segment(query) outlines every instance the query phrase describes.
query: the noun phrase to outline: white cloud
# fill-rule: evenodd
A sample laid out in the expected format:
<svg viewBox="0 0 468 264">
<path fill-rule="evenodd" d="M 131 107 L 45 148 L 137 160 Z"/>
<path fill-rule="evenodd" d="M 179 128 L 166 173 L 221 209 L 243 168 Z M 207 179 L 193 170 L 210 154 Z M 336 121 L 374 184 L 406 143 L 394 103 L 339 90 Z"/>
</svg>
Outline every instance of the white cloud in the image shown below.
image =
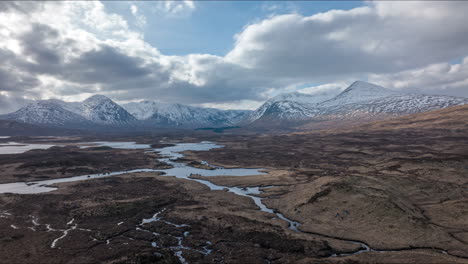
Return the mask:
<svg viewBox="0 0 468 264">
<path fill-rule="evenodd" d="M 324 84 L 305 88 L 297 91 L 301 93 L 314 95 L 315 94 L 325 94 L 323 93 L 337 94 L 347 88 L 353 81 L 354 80 L 346 80 L 348 81 L 343 81 L 331 83 Z"/>
<path fill-rule="evenodd" d="M 196 8 L 194 1 L 190 0 L 178 0 L 172 1 L 168 0 L 164 0 L 162 1 L 157 1 L 155 6 L 155 10 L 157 11 L 161 11 L 170 16 L 176 16 L 181 15 L 188 14 L 195 10 Z"/>
<path fill-rule="evenodd" d="M 237 35 L 235 47 L 226 56 L 228 61 L 267 73 L 278 78 L 305 78 L 314 79 L 318 82 L 331 80 L 357 74 L 394 72 L 423 66 L 432 63 L 448 61 L 454 58 L 468 54 L 468 32 L 465 15 L 468 10 L 468 2 L 411 2 L 408 9 L 407 2 L 379 1 L 370 3 L 366 6 L 347 10 L 334 10 L 309 16 L 294 14 L 276 16 L 248 26 Z M 413 11 L 412 9 L 422 9 L 422 14 Z M 436 9 L 441 11 L 436 14 Z"/>
<path fill-rule="evenodd" d="M 456 64 L 442 63 L 430 65 L 416 69 L 389 74 L 371 74 L 369 77 L 369 81 L 374 82 L 389 88 L 402 91 L 411 92 L 433 94 L 443 94 L 468 97 L 468 57 L 465 57 L 461 63 Z"/>
<path fill-rule="evenodd" d="M 9 98 L 46 98 L 55 97 L 73 100 L 94 93 L 102 93 L 118 100 L 154 99 L 226 108 L 252 108 L 268 97 L 286 91 L 294 91 L 308 83 L 329 83 L 300 90 L 306 93 L 341 90 L 358 78 L 365 78 L 390 88 L 468 96 L 466 91 L 467 77 L 467 59 L 458 65 L 451 65 L 445 62 L 468 55 L 468 32 L 465 15 L 468 10 L 468 2 L 410 2 L 378 1 L 350 10 L 334 10 L 310 16 L 296 14 L 278 15 L 246 26 L 236 37 L 233 49 L 225 57 L 206 54 L 190 54 L 186 56 L 171 56 L 164 54 L 145 40 L 141 32 L 133 30 L 122 16 L 108 12 L 101 2 L 40 2 L 34 5 L 0 5 L 0 60 L 0 92 L 8 92 Z M 193 1 L 155 2 L 159 11 L 174 14 L 193 11 L 196 7 Z M 143 10 L 135 3 L 130 6 L 130 12 L 137 18 Z"/>
<path fill-rule="evenodd" d="M 131 8 L 131 12 L 133 15 L 137 15 L 138 11 L 138 7 L 135 5 L 131 5 L 130 10 Z"/>
<path fill-rule="evenodd" d="M 200 104 L 200 106 L 205 107 L 222 109 L 226 110 L 230 109 L 245 110 L 254 110 L 261 106 L 264 102 L 264 101 L 244 100 L 238 100 L 240 101 L 235 101 L 227 103 L 208 103 Z"/>
<path fill-rule="evenodd" d="M 139 10 L 137 6 L 133 4 L 130 7 L 131 12 L 134 17 L 136 21 L 136 25 L 139 27 L 143 27 L 145 26 L 147 22 L 146 18 L 143 14 L 139 13 Z"/>
</svg>

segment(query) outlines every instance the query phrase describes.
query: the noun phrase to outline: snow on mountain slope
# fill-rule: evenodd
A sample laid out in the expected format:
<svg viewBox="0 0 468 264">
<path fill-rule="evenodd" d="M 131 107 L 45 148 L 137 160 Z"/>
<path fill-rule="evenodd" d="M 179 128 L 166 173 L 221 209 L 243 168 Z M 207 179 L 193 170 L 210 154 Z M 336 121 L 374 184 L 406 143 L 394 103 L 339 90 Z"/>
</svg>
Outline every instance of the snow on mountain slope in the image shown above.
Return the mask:
<svg viewBox="0 0 468 264">
<path fill-rule="evenodd" d="M 297 120 L 306 119 L 310 116 L 314 114 L 314 110 L 308 105 L 293 101 L 289 101 L 283 100 L 285 101 L 279 101 L 275 102 L 268 106 L 263 113 L 262 117 L 268 117 L 269 119 L 276 118 L 274 119 L 293 120 Z"/>
<path fill-rule="evenodd" d="M 272 118 L 276 118 L 290 121 L 322 118 L 342 120 L 356 118 L 383 118 L 387 116 L 396 116 L 422 112 L 436 109 L 465 104 L 468 104 L 468 98 L 445 96 L 429 95 L 407 94 L 401 93 L 376 85 L 360 81 L 356 81 L 341 93 L 331 98 L 318 102 L 325 97 L 318 98 L 314 101 L 308 101 L 310 97 L 304 96 L 298 96 L 297 93 L 290 95 L 283 95 L 271 99 L 251 114 L 247 121 L 251 123 L 263 119 L 271 120 Z M 282 100 L 285 98 L 290 98 L 295 101 Z"/>
<path fill-rule="evenodd" d="M 125 104 L 122 105 L 122 107 L 135 117 L 140 120 L 144 120 L 150 118 L 158 109 L 162 103 L 155 102 L 151 101 L 142 101 L 140 102 L 132 102 Z"/>
<path fill-rule="evenodd" d="M 99 95 L 95 95 L 82 102 L 65 102 L 57 99 L 43 100 L 36 101 L 24 107 L 13 113 L 2 116 L 2 119 L 14 120 L 34 124 L 41 124 L 57 126 L 68 126 L 72 127 L 89 126 L 93 124 L 104 125 L 120 125 L 127 124 L 137 119 L 120 106 L 105 96 Z"/>
<path fill-rule="evenodd" d="M 82 115 L 82 111 L 81 102 L 65 102 L 61 100 L 55 99 L 50 99 L 45 101 L 52 102 L 59 105 L 65 109 L 76 114 L 81 115 Z"/>
<path fill-rule="evenodd" d="M 101 124 L 114 125 L 123 124 L 127 124 L 133 122 L 137 120 L 134 116 L 129 113 L 122 107 L 114 102 L 110 99 L 105 96 L 101 95 L 94 95 L 83 101 L 79 109 L 82 116 L 91 121 Z"/>
<path fill-rule="evenodd" d="M 338 105 L 350 104 L 368 101 L 391 96 L 401 95 L 401 93 L 373 84 L 361 81 L 356 81 L 352 84 L 342 92 L 333 98 L 329 100 L 322 102 L 321 107 L 325 107 L 329 106 Z"/>
<path fill-rule="evenodd" d="M 403 115 L 423 112 L 460 105 L 468 104 L 468 98 L 465 98 L 446 96 L 418 95 L 410 94 L 405 95 L 395 95 L 357 103 L 339 105 L 337 104 L 320 109 L 315 115 L 339 115 L 343 117 L 361 116 L 392 115 Z"/>
<path fill-rule="evenodd" d="M 13 120 L 33 124 L 39 124 L 59 126 L 68 126 L 75 127 L 79 125 L 89 125 L 89 122 L 83 117 L 64 108 L 61 103 L 58 103 L 57 100 L 45 100 L 43 101 L 38 101 L 31 103 L 15 112 L 5 115 L 3 115 L 1 119 Z"/>
<path fill-rule="evenodd" d="M 1 116 L 0 119 L 12 120 L 27 123 L 75 128 L 80 127 L 124 127 L 132 129 L 141 126 L 145 128 L 170 127 L 196 128 L 203 127 L 216 127 L 240 125 L 266 126 L 273 125 L 277 127 L 317 122 L 322 120 L 353 122 L 353 120 L 377 120 L 392 116 L 397 116 L 422 112 L 459 105 L 468 104 L 468 98 L 430 95 L 406 94 L 393 91 L 377 85 L 358 81 L 353 83 L 346 89 L 338 94 L 327 92 L 313 94 L 291 93 L 279 95 L 267 101 L 255 111 L 229 110 L 222 110 L 211 108 L 204 108 L 185 105 L 146 101 L 126 104 L 122 107 L 105 96 L 95 95 L 81 102 L 65 102 L 53 99 L 33 102 L 13 113 Z"/>
<path fill-rule="evenodd" d="M 310 110 L 305 110 L 308 108 L 312 108 L 314 105 L 332 98 L 336 96 L 336 93 L 332 92 L 323 91 L 323 92 L 312 94 L 306 94 L 297 92 L 287 93 L 280 94 L 272 98 L 267 101 L 257 109 L 248 115 L 246 119 L 247 122 L 251 122 L 259 118 L 265 114 L 270 114 L 277 113 L 282 118 L 286 118 L 299 119 L 307 117 Z M 277 111 L 284 111 L 288 114 L 281 114 Z M 292 109 L 287 109 L 289 105 Z M 277 104 L 282 101 L 284 103 Z"/>
<path fill-rule="evenodd" d="M 350 86 L 336 97 L 316 105 L 317 110 L 315 115 L 333 115 L 348 116 L 367 115 L 371 116 L 380 115 L 400 115 L 416 113 L 454 106 L 468 103 L 468 98 L 433 95 L 409 94 L 401 93 L 379 86 L 365 82 L 357 81 Z"/>
<path fill-rule="evenodd" d="M 234 125 L 250 111 L 232 110 L 222 110 L 211 108 L 204 108 L 178 104 L 173 104 L 150 101 L 143 101 L 141 102 L 134 102 L 123 105 L 124 108 L 139 119 L 154 124 L 165 126 L 185 126 L 189 127 L 212 126 L 219 126 Z"/>
</svg>

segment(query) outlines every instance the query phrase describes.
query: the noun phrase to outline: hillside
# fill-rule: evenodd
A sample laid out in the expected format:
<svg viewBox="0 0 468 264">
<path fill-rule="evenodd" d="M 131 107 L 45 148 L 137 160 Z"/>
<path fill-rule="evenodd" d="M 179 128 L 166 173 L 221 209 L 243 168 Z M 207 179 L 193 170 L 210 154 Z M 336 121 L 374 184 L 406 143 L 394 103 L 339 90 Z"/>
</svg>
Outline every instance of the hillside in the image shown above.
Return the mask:
<svg viewBox="0 0 468 264">
<path fill-rule="evenodd" d="M 348 127 L 360 124 L 434 110 L 459 105 L 468 104 L 468 98 L 436 95 L 410 94 L 395 91 L 373 84 L 360 81 L 356 81 L 343 91 L 329 100 L 322 96 L 312 97 L 306 94 L 300 95 L 296 93 L 292 96 L 286 96 L 276 97 L 268 101 L 250 115 L 249 123 L 245 125 L 252 129 L 267 131 L 294 131 L 317 130 Z"/>
<path fill-rule="evenodd" d="M 362 125 L 355 128 L 361 130 L 388 130 L 411 129 L 432 129 L 455 130 L 459 130 L 468 131 L 468 105 L 461 105 L 427 112 L 419 113 L 401 117 L 383 121 L 374 122 Z"/>
<path fill-rule="evenodd" d="M 43 136 L 66 135 L 76 135 L 84 133 L 79 130 L 66 129 L 46 127 L 30 124 L 8 120 L 0 120 L 0 136 Z"/>
</svg>

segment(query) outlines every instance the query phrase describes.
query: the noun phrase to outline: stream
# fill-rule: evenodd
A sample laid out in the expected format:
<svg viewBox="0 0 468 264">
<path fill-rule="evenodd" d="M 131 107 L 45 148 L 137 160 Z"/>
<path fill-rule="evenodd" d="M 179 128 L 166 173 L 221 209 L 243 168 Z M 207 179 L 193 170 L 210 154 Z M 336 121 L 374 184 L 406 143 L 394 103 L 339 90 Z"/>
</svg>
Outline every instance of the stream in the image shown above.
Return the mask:
<svg viewBox="0 0 468 264">
<path fill-rule="evenodd" d="M 380 250 L 372 249 L 364 242 L 305 232 L 298 229 L 301 223 L 291 220 L 280 213 L 267 207 L 263 202 L 263 198 L 257 196 L 263 189 L 274 186 L 262 186 L 241 188 L 237 187 L 229 187 L 215 184 L 210 181 L 190 178 L 191 175 L 195 174 L 203 176 L 245 176 L 260 175 L 267 174 L 260 169 L 254 169 L 240 168 L 230 169 L 217 166 L 212 166 L 203 160 L 202 164 L 211 166 L 214 169 L 202 169 L 189 166 L 186 163 L 173 161 L 179 158 L 184 158 L 182 152 L 187 151 L 210 151 L 208 150 L 224 147 L 214 143 L 205 141 L 198 143 L 179 143 L 173 146 L 158 148 L 152 148 L 146 144 L 137 144 L 134 142 L 98 142 L 84 143 L 94 146 L 105 146 L 123 149 L 145 149 L 153 152 L 157 152 L 163 157 L 158 160 L 174 167 L 167 169 L 140 169 L 125 171 L 119 171 L 108 173 L 94 174 L 32 182 L 19 182 L 0 184 L 0 193 L 32 194 L 48 192 L 59 189 L 52 185 L 60 183 L 79 181 L 139 172 L 162 172 L 166 176 L 173 176 L 180 178 L 198 182 L 207 186 L 212 190 L 224 190 L 242 196 L 251 198 L 261 211 L 275 215 L 289 224 L 289 229 L 295 232 L 305 233 L 320 237 L 339 240 L 361 246 L 357 251 L 340 254 L 334 254 L 329 257 L 336 257 L 353 255 L 371 251 L 380 252 L 389 252 L 393 250 Z M 157 213 L 152 219 L 144 219 L 141 225 L 145 224 L 145 221 L 154 221 L 159 220 Z M 62 230 L 65 235 L 70 230 Z"/>
</svg>

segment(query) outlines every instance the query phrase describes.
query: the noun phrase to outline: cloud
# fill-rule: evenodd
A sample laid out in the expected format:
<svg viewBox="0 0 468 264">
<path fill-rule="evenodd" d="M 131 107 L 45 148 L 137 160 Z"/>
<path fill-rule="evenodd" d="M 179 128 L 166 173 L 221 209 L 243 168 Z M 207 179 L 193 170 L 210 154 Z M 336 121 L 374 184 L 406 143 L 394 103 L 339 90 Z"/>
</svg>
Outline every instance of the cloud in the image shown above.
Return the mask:
<svg viewBox="0 0 468 264">
<path fill-rule="evenodd" d="M 146 25 L 147 21 L 145 16 L 139 12 L 139 10 L 137 6 L 133 4 L 130 7 L 131 12 L 134 17 L 136 21 L 136 25 L 140 27 L 144 27 Z"/>
<path fill-rule="evenodd" d="M 232 109 L 237 110 L 254 110 L 261 106 L 264 102 L 265 101 L 244 100 L 237 100 L 239 101 L 235 101 L 227 103 L 208 103 L 200 104 L 200 106 L 210 108 L 214 108 L 226 110 Z"/>
<path fill-rule="evenodd" d="M 314 86 L 301 89 L 298 92 L 306 94 L 315 95 L 323 95 L 327 94 L 336 95 L 347 88 L 353 81 L 354 80 L 346 80 L 344 81 L 330 83 Z"/>
<path fill-rule="evenodd" d="M 10 113 L 15 111 L 21 107 L 31 102 L 31 100 L 26 99 L 22 97 L 20 97 L 14 96 L 6 92 L 0 92 L 0 106 L 1 104 L 0 110 L 0 114 L 5 114 Z"/>
<path fill-rule="evenodd" d="M 138 7 L 135 5 L 131 5 L 130 10 L 131 8 L 131 12 L 133 15 L 137 15 L 138 11 Z"/>
<path fill-rule="evenodd" d="M 341 90 L 355 79 L 366 79 L 391 88 L 414 91 L 468 96 L 465 88 L 467 83 L 467 59 L 457 65 L 449 65 L 448 61 L 466 56 L 468 52 L 468 29 L 465 17 L 468 7 L 467 2 L 402 2 L 386 1 L 368 2 L 364 6 L 348 10 L 334 10 L 309 16 L 297 14 L 273 15 L 263 20 L 247 25 L 236 35 L 233 49 L 225 57 L 206 54 L 189 54 L 185 56 L 172 56 L 164 54 L 145 40 L 143 33 L 135 29 L 121 16 L 108 12 L 101 2 L 76 1 L 38 2 L 31 6 L 17 2 L 1 2 L 0 7 L 0 60 L 0 91 L 5 98 L 31 98 L 44 99 L 53 97 L 67 99 L 80 98 L 95 93 L 102 93 L 121 101 L 148 99 L 230 108 L 241 105 L 250 108 L 272 95 L 286 91 L 294 91 L 308 83 L 325 83 L 301 91 L 311 93 Z M 193 1 L 156 2 L 160 12 L 174 13 L 196 9 Z M 130 10 L 135 17 L 142 15 L 137 5 L 132 3 Z"/>
<path fill-rule="evenodd" d="M 468 9 L 468 2 L 413 2 L 408 9 L 407 2 L 377 1 L 364 6 L 350 10 L 334 10 L 309 16 L 294 14 L 275 16 L 258 23 L 250 25 L 237 35 L 235 47 L 226 57 L 229 61 L 280 78 L 306 78 L 320 80 L 331 80 L 357 74 L 394 72 L 423 66 L 432 63 L 448 61 L 468 53 L 468 28 L 464 17 Z"/>
<path fill-rule="evenodd" d="M 181 15 L 188 14 L 195 10 L 196 8 L 194 1 L 190 0 L 177 0 L 173 1 L 167 0 L 163 0 L 165 1 L 157 1 L 154 10 L 158 12 L 162 12 L 170 16 L 176 16 Z"/>
<path fill-rule="evenodd" d="M 36 10 L 42 7 L 43 5 L 41 2 L 37 1 L 26 2 L 20 1 L 0 1 L 0 13 L 5 12 L 16 11 L 26 13 L 31 11 L 32 10 Z"/>
<path fill-rule="evenodd" d="M 461 63 L 455 64 L 444 63 L 434 64 L 416 69 L 389 74 L 377 75 L 379 74 L 371 74 L 369 77 L 369 81 L 377 83 L 389 88 L 412 93 L 441 94 L 468 97 L 468 57 L 465 57 Z"/>
</svg>

